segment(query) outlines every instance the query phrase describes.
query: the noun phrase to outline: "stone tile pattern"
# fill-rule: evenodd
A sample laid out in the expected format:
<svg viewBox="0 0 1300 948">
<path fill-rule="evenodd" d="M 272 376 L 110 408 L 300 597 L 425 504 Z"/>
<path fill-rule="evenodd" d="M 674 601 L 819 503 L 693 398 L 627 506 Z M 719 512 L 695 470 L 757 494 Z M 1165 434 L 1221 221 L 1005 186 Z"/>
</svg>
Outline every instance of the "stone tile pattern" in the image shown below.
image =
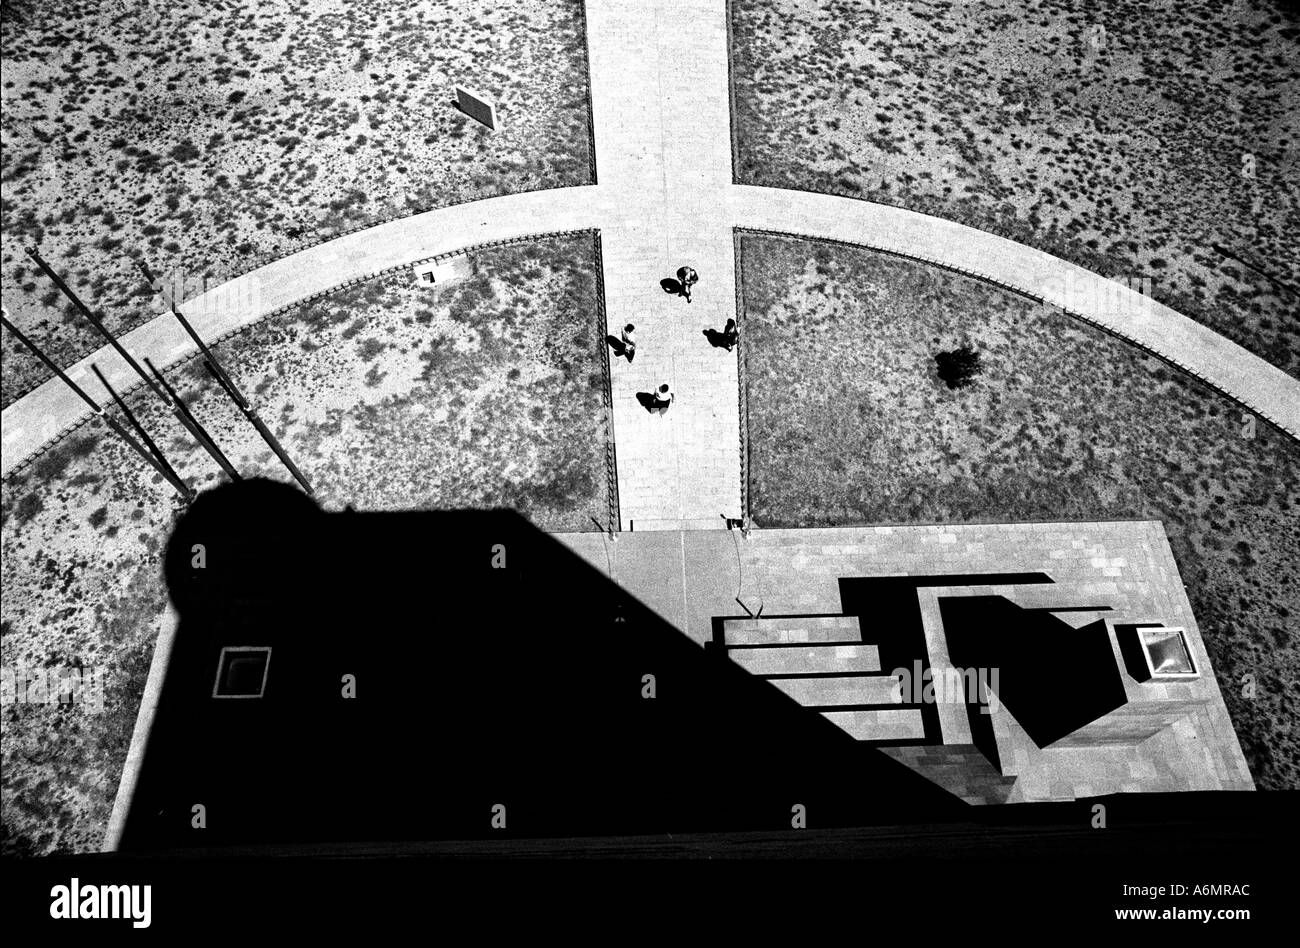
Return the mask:
<svg viewBox="0 0 1300 948">
<path fill-rule="evenodd" d="M 953 745 L 944 744 L 925 746 L 885 746 L 877 749 L 916 771 L 971 805 L 994 805 L 1008 802 L 1017 779 L 1013 776 L 1003 776 L 974 745 Z"/>
<path fill-rule="evenodd" d="M 592 100 L 599 187 L 620 195 L 620 210 L 602 221 L 606 306 L 611 335 L 628 323 L 636 325 L 637 351 L 632 364 L 616 359 L 612 379 L 622 529 L 723 529 L 727 518 L 740 518 L 738 374 L 737 353 L 711 347 L 702 332 L 706 327 L 720 330 L 735 311 L 734 244 L 725 199 L 731 180 L 730 122 L 725 4 L 637 0 L 604 0 L 588 5 Z M 659 283 L 687 264 L 700 274 L 690 302 L 664 292 Z M 676 399 L 664 414 L 649 414 L 635 398 L 667 382 Z"/>
<path fill-rule="evenodd" d="M 855 645 L 816 645 L 758 649 L 728 648 L 729 658 L 755 675 L 770 676 L 798 674 L 813 669 L 829 672 L 880 672 L 879 650 L 874 644 Z"/>
<path fill-rule="evenodd" d="M 1153 521 L 932 525 L 753 531 L 746 540 L 738 531 L 683 532 L 672 538 L 664 534 L 621 534 L 616 541 L 594 534 L 566 534 L 558 538 L 698 643 L 712 638 L 712 617 L 746 617 L 737 596 L 755 613 L 761 605 L 765 615 L 835 615 L 841 612 L 838 579 L 851 576 L 1043 571 L 1069 592 L 1064 603 L 1048 587 L 1006 588 L 1022 606 L 1082 605 L 1111 607 L 1119 621 L 1154 621 L 1185 628 L 1202 678 L 1199 682 L 1139 685 L 1125 677 L 1130 696 L 1154 695 L 1161 700 L 1194 702 L 1188 714 L 1138 744 L 1102 744 L 1087 748 L 1062 747 L 1039 752 L 1008 715 L 994 717 L 1008 781 L 986 764 L 960 777 L 961 763 L 978 754 L 969 744 L 953 743 L 924 750 L 893 748 L 890 756 L 926 768 L 927 776 L 971 802 L 1069 799 L 1113 792 L 1254 788 L 1161 523 Z"/>
<path fill-rule="evenodd" d="M 901 677 L 880 671 L 878 649 L 873 643 L 845 644 L 863 639 L 862 625 L 855 616 L 767 616 L 759 618 L 723 619 L 722 630 L 728 657 L 806 708 L 834 708 L 819 713 L 859 741 L 919 740 L 925 737 L 924 719 L 917 708 L 869 708 L 861 706 L 900 705 L 905 704 Z M 861 670 L 863 657 L 870 659 L 871 667 Z"/>
</svg>

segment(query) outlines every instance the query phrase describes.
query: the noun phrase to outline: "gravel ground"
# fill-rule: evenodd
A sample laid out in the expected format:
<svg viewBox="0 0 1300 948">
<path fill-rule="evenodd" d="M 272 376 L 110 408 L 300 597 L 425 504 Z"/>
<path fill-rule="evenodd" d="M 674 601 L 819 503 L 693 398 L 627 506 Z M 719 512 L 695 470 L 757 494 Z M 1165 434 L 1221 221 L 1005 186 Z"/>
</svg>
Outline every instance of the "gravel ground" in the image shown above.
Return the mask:
<svg viewBox="0 0 1300 948">
<path fill-rule="evenodd" d="M 1296 56 L 1297 15 L 1275 0 L 987 0 L 972 4 L 927 0 L 807 3 L 800 0 L 732 0 L 738 179 L 745 183 L 822 191 L 913 208 L 1011 237 L 1112 277 L 1148 281 L 1152 295 L 1300 378 L 1300 240 L 1300 75 Z"/>
<path fill-rule="evenodd" d="M 3 300 L 19 324 L 65 366 L 101 344 L 22 251 L 32 244 L 119 333 L 155 315 L 156 302 L 131 260 L 141 258 L 171 286 L 182 280 L 198 292 L 273 259 L 382 219 L 500 194 L 590 183 L 591 160 L 585 37 L 581 0 L 465 0 L 454 4 L 376 0 L 177 0 L 81 0 L 57 5 L 7 2 L 0 34 L 4 52 L 2 143 L 3 235 L 0 239 Z M 48 377 L 5 333 L 0 399 L 6 405 Z M 495 133 L 467 119 L 451 105 L 456 83 L 496 96 L 502 128 Z"/>
</svg>

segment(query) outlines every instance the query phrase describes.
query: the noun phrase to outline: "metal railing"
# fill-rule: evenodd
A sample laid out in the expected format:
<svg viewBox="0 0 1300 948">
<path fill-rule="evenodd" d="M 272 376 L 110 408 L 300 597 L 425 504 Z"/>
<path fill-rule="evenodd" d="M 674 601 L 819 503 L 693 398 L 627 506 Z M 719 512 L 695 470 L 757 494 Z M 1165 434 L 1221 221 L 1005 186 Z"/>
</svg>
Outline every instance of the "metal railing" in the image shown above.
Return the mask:
<svg viewBox="0 0 1300 948">
<path fill-rule="evenodd" d="M 747 373 L 747 347 L 743 342 L 737 348 L 739 435 L 741 511 L 743 529 L 748 530 L 752 523 L 751 517 L 749 419 Z M 743 228 L 733 228 L 735 272 L 734 282 L 736 295 L 735 316 L 738 336 L 742 334 L 745 308 L 744 293 L 742 244 Z"/>
<path fill-rule="evenodd" d="M 603 397 L 606 415 L 606 442 L 605 446 L 608 489 L 607 532 L 612 537 L 620 531 L 621 524 L 614 428 L 614 413 L 610 356 L 610 347 L 604 343 L 608 329 L 608 322 L 603 275 L 603 253 L 600 232 L 593 229 L 592 234 L 595 268 L 597 304 L 596 309 L 596 321 L 602 351 L 601 366 L 604 384 Z"/>
</svg>

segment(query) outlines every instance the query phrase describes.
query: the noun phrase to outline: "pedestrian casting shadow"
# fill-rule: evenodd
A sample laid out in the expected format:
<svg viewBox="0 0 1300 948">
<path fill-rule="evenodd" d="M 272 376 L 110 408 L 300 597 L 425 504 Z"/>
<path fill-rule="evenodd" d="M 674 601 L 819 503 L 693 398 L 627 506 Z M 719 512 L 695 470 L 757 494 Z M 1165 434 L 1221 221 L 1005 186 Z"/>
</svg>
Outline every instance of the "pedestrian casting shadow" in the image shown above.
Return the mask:
<svg viewBox="0 0 1300 948">
<path fill-rule="evenodd" d="M 635 394 L 638 401 L 649 413 L 656 413 L 660 408 L 665 407 L 659 404 L 654 393 L 648 392 L 639 392 Z"/>
<path fill-rule="evenodd" d="M 666 278 L 660 281 L 661 288 L 667 293 L 671 295 L 684 296 L 685 294 L 683 284 L 678 280 L 671 278 Z"/>
<path fill-rule="evenodd" d="M 635 355 L 635 347 L 629 349 L 627 345 L 620 339 L 612 335 L 607 335 L 606 340 L 613 351 L 616 357 L 625 357 L 630 364 L 633 360 Z"/>
<path fill-rule="evenodd" d="M 723 333 L 711 328 L 703 329 L 703 333 L 713 347 L 730 350 L 733 344 L 729 342 L 728 337 Z"/>
</svg>

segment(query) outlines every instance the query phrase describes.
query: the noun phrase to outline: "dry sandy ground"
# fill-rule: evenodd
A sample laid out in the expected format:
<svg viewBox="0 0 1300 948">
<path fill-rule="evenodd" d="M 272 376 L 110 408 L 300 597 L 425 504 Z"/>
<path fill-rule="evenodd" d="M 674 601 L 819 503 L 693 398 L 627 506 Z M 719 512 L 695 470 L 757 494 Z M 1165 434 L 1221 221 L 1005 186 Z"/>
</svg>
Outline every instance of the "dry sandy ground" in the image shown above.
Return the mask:
<svg viewBox="0 0 1300 948">
<path fill-rule="evenodd" d="M 1300 377 L 1300 153 L 1300 74 L 1296 15 L 1274 0 L 905 0 L 808 2 L 804 0 L 733 0 L 738 176 L 745 183 L 812 189 L 911 207 L 1013 237 L 1110 276 L 1151 280 L 1152 295 Z"/>
<path fill-rule="evenodd" d="M 351 228 L 388 218 L 502 193 L 589 183 L 591 159 L 583 14 L 580 0 L 403 0 L 142 0 L 79 0 L 58 5 L 23 0 L 6 4 L 3 28 L 3 236 L 0 241 L 3 300 L 23 327 L 65 365 L 102 344 L 22 252 L 32 243 L 119 332 L 151 318 L 158 306 L 131 261 L 140 257 L 167 280 L 206 287 Z M 5 405 L 47 377 L 5 333 L 0 398 Z M 451 108 L 452 88 L 460 82 L 497 97 L 503 129 L 494 134 Z"/>
</svg>

